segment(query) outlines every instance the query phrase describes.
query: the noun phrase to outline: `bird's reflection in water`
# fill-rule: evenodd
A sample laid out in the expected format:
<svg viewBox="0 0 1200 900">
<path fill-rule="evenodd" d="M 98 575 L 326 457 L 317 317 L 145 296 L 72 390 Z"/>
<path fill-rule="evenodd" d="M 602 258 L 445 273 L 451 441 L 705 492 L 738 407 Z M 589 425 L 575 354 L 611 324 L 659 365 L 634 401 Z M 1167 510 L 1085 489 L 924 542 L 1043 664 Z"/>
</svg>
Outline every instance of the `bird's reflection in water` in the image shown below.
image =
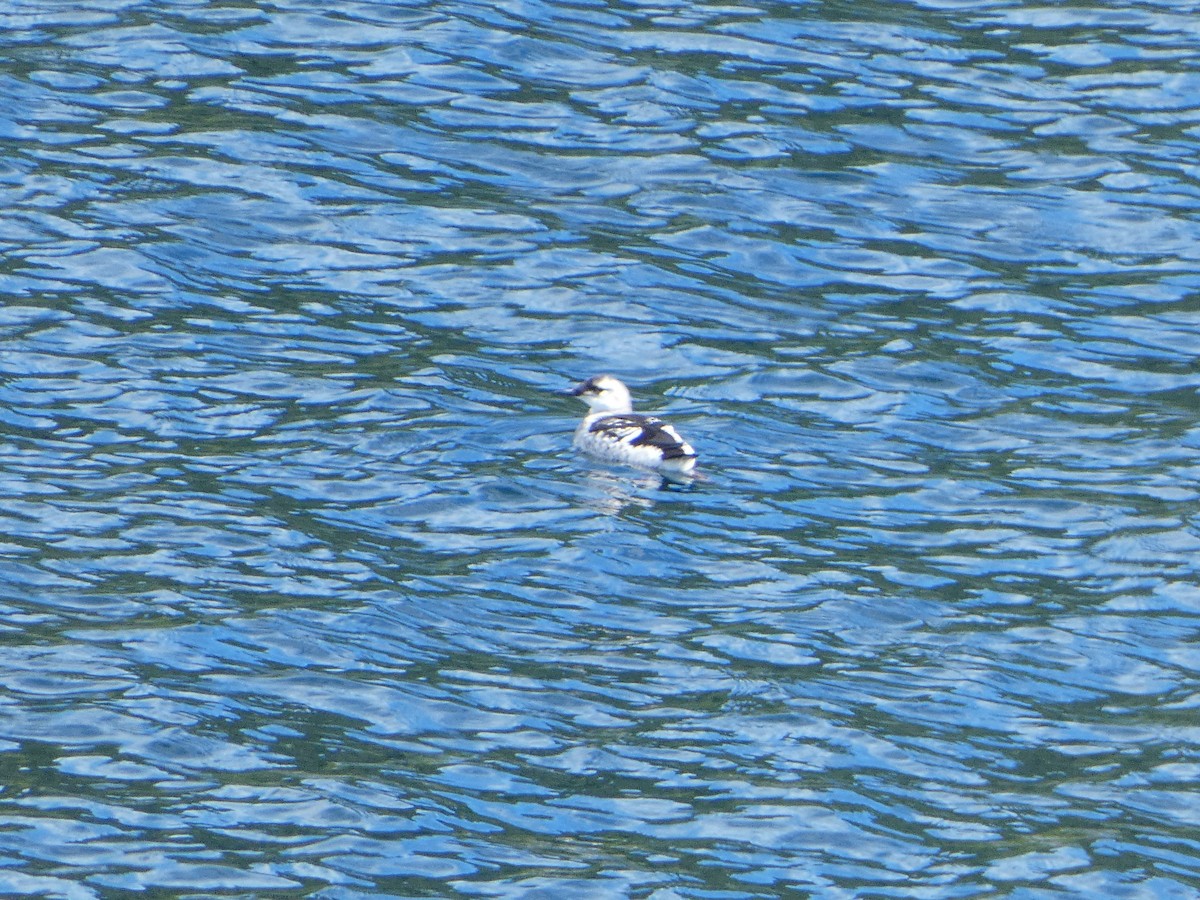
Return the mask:
<svg viewBox="0 0 1200 900">
<path fill-rule="evenodd" d="M 666 478 L 656 472 L 631 470 L 627 468 L 615 469 L 595 468 L 588 470 L 581 481 L 591 490 L 584 501 L 586 505 L 606 514 L 616 514 L 630 506 L 642 509 L 651 509 L 658 499 L 667 499 L 662 495 L 699 490 L 695 480 L 681 481 Z"/>
</svg>

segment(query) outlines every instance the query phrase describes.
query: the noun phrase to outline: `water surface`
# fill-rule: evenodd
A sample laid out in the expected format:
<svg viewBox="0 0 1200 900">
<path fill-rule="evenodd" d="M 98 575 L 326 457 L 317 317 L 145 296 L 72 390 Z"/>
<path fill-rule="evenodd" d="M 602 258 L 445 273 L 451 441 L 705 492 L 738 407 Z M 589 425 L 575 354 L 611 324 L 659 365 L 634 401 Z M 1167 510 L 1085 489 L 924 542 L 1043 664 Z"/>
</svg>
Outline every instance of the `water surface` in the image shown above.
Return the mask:
<svg viewBox="0 0 1200 900">
<path fill-rule="evenodd" d="M 619 897 L 1192 897 L 1200 887 L 1197 696 L 1200 434 L 1197 2 L 1122 0 L 1065 6 L 1026 2 L 341 4 L 130 1 L 20 4 L 0 13 L 0 639 L 0 892 L 6 896 Z M 643 472 L 588 464 L 569 449 L 579 405 L 559 391 L 599 370 L 622 376 L 643 408 L 666 413 L 700 450 L 709 480 L 680 491 Z"/>
</svg>

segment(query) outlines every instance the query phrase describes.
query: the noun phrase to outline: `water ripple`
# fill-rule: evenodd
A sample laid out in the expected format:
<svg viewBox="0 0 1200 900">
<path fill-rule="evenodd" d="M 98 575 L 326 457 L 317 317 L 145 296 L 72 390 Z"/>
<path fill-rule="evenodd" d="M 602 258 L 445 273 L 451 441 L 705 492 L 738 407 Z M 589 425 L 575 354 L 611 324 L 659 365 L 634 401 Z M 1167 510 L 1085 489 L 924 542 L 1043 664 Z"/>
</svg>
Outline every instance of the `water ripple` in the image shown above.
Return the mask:
<svg viewBox="0 0 1200 900">
<path fill-rule="evenodd" d="M 1182 897 L 1197 891 L 1196 792 L 1197 427 L 1194 3 L 1133 2 L 1084 7 L 939 2 L 805 6 L 442 2 L 420 7 L 290 0 L 252 9 L 201 2 L 19 7 L 2 12 L 0 287 L 1 634 L 8 652 L 0 711 L 2 894 L 82 898 L 149 890 L 177 894 L 701 896 L 987 896 L 1002 893 Z M 668 414 L 700 449 L 708 480 L 682 490 L 651 475 L 586 464 L 568 446 L 580 408 L 560 390 L 601 369 L 628 379 L 642 407 Z"/>
</svg>

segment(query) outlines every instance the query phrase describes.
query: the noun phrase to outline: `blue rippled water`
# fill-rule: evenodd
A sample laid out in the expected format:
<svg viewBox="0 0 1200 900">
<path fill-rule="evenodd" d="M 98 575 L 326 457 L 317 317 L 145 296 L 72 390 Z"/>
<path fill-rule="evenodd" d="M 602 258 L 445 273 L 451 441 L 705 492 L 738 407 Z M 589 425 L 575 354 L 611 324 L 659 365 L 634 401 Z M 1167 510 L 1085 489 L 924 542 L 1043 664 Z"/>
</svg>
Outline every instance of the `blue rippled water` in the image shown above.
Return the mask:
<svg viewBox="0 0 1200 900">
<path fill-rule="evenodd" d="M 1199 4 L 1190 0 L 707 3 L 531 0 L 506 4 L 194 0 L 27 1 L 0 9 L 0 895 L 65 898 L 156 897 L 1016 897 L 1193 898 L 1200 889 L 1200 587 Z M 629 381 L 642 408 L 666 412 L 699 449 L 709 479 L 688 489 L 577 458 L 569 443 L 582 408 L 560 390 L 601 370 Z"/>
</svg>

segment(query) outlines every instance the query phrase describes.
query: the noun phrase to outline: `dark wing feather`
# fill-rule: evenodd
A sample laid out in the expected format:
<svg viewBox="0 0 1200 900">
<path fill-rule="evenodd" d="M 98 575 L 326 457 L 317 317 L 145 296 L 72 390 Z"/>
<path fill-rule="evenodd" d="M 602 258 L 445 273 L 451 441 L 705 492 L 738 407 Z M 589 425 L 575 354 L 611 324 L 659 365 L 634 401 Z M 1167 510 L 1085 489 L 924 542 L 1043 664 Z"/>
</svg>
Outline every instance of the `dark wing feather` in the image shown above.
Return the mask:
<svg viewBox="0 0 1200 900">
<path fill-rule="evenodd" d="M 649 446 L 659 449 L 663 459 L 670 459 L 694 456 L 694 451 L 679 435 L 672 426 L 653 416 L 631 413 L 606 416 L 593 423 L 589 428 L 590 432 L 610 435 L 616 440 L 624 440 L 635 446 Z"/>
</svg>

